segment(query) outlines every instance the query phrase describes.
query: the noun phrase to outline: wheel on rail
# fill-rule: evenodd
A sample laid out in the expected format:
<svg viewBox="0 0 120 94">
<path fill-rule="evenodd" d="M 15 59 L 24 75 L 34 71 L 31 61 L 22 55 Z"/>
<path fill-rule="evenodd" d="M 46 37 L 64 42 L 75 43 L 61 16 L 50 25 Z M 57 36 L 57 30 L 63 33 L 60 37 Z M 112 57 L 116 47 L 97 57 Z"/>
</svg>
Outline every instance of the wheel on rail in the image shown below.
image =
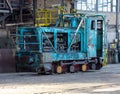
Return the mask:
<svg viewBox="0 0 120 94">
<path fill-rule="evenodd" d="M 76 66 L 72 65 L 70 67 L 70 72 L 73 73 L 75 72 L 75 67 Z"/>
<path fill-rule="evenodd" d="M 81 68 L 81 69 L 83 72 L 87 71 L 87 65 L 85 64 L 83 64 Z"/>
<path fill-rule="evenodd" d="M 58 74 L 61 74 L 63 70 L 62 71 L 62 66 L 58 65 L 60 66 L 57 66 L 56 71 Z"/>
<path fill-rule="evenodd" d="M 96 70 L 96 64 L 93 63 L 91 66 L 92 70 Z"/>
</svg>

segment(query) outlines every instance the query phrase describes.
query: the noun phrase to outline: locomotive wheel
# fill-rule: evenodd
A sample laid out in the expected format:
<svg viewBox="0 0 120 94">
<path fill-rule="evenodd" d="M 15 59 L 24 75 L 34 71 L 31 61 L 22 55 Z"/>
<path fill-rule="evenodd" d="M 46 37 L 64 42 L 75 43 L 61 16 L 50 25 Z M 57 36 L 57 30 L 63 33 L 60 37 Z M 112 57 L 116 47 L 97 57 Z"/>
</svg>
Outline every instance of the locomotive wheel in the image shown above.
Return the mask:
<svg viewBox="0 0 120 94">
<path fill-rule="evenodd" d="M 92 70 L 96 70 L 96 64 L 92 64 L 91 66 Z"/>
<path fill-rule="evenodd" d="M 57 66 L 56 72 L 59 74 L 63 73 L 62 72 L 62 66 Z"/>
<path fill-rule="evenodd" d="M 102 66 L 102 64 L 98 63 L 96 65 L 96 69 L 99 70 Z"/>
<path fill-rule="evenodd" d="M 41 74 L 41 72 L 40 68 L 37 68 L 36 71 L 38 74 Z"/>
<path fill-rule="evenodd" d="M 87 65 L 85 64 L 83 65 L 82 66 L 82 70 L 83 72 L 87 71 Z"/>
<path fill-rule="evenodd" d="M 71 65 L 70 67 L 70 71 L 71 73 L 75 72 L 75 68 L 74 65 Z"/>
</svg>

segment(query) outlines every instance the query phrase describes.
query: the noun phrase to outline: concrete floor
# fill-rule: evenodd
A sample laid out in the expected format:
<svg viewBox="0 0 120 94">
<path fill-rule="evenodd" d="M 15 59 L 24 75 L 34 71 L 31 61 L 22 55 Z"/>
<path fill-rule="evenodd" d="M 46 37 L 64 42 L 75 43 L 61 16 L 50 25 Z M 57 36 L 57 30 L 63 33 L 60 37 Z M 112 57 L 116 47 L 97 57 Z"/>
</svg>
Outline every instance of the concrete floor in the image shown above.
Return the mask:
<svg viewBox="0 0 120 94">
<path fill-rule="evenodd" d="M 0 94 L 120 94 L 120 64 L 110 64 L 100 70 L 96 71 L 81 72 L 75 73 L 59 74 L 61 75 L 56 74 L 52 75 L 38 75 L 35 73 L 12 73 L 0 74 Z"/>
</svg>

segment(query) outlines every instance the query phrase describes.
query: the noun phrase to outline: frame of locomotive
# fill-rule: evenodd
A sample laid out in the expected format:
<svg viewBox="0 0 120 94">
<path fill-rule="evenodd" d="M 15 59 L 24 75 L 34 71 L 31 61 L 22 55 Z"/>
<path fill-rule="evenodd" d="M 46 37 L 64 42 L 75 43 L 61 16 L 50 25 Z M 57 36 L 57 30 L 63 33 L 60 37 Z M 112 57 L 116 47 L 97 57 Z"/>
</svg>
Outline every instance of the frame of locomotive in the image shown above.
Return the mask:
<svg viewBox="0 0 120 94">
<path fill-rule="evenodd" d="M 106 29 L 105 16 L 103 15 L 94 14 L 90 15 L 86 14 L 62 14 L 62 17 L 60 16 L 56 23 L 56 26 L 46 27 L 22 27 L 17 30 L 16 37 L 16 67 L 17 71 L 20 71 L 29 69 L 33 71 L 35 70 L 39 73 L 55 73 L 72 72 L 81 71 L 79 70 L 85 71 L 89 69 L 89 70 L 93 70 L 100 69 L 102 66 L 102 62 L 104 58 L 105 54 L 106 44 Z"/>
</svg>

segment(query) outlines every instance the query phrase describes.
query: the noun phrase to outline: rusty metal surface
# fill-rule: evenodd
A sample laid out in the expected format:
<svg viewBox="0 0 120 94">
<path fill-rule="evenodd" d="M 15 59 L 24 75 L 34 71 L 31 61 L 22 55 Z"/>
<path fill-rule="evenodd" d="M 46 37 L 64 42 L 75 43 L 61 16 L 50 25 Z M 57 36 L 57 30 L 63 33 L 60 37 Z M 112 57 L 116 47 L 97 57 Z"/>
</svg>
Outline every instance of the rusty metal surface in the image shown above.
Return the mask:
<svg viewBox="0 0 120 94">
<path fill-rule="evenodd" d="M 13 72 L 15 72 L 15 65 L 14 52 L 12 49 L 0 49 L 0 73 Z"/>
</svg>

